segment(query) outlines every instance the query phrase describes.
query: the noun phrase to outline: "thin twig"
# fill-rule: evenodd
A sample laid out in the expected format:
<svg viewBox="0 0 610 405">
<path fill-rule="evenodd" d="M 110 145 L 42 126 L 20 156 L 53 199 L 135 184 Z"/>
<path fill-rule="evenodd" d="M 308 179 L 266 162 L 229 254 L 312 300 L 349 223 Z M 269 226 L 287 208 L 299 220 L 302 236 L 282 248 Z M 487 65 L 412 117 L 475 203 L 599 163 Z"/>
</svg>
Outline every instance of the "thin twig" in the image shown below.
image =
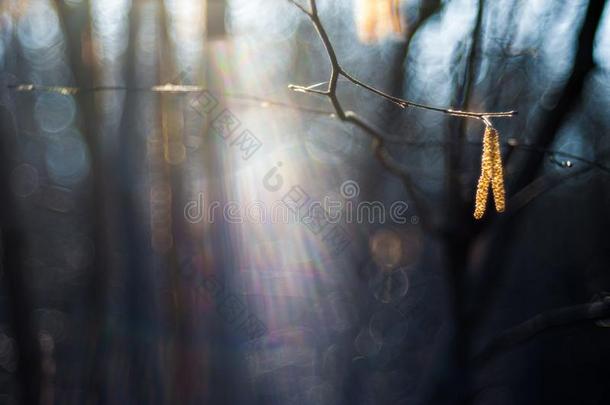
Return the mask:
<svg viewBox="0 0 610 405">
<path fill-rule="evenodd" d="M 279 107 L 312 114 L 327 116 L 335 116 L 333 111 L 318 109 L 266 98 L 259 96 L 240 93 L 224 92 L 212 92 L 206 87 L 195 85 L 185 85 L 169 84 L 144 87 L 110 86 L 106 85 L 91 87 L 53 86 L 46 86 L 30 84 L 8 85 L 7 88 L 22 92 L 49 92 L 67 95 L 72 95 L 82 93 L 113 91 L 188 94 L 209 92 L 214 95 L 240 100 L 255 102 L 259 103 L 262 107 Z M 589 165 L 610 175 L 610 168 L 597 161 L 588 159 L 578 155 L 568 153 L 558 150 L 546 148 L 531 144 L 520 143 L 517 139 L 512 138 L 502 144 L 515 150 L 529 151 L 552 155 L 560 156 Z M 379 130 L 379 135 L 385 143 L 398 144 L 425 147 L 440 147 L 457 143 L 449 141 L 418 141 L 409 139 L 402 135 L 383 134 Z M 474 141 L 467 144 L 473 146 L 480 146 L 482 142 Z M 317 87 L 329 83 L 325 81 L 309 87 Z M 564 167 L 570 167 L 569 163 Z"/>
<path fill-rule="evenodd" d="M 313 90 L 318 85 L 310 86 L 303 86 L 291 84 L 289 88 L 296 91 L 307 93 L 313 93 L 329 97 L 340 119 L 344 119 L 344 112 L 336 94 L 337 83 L 340 76 L 344 77 L 356 85 L 361 87 L 403 108 L 411 107 L 433 111 L 457 117 L 476 119 L 488 123 L 490 118 L 508 118 L 517 115 L 517 111 L 493 112 L 473 112 L 432 106 L 392 96 L 357 79 L 350 74 L 346 72 L 339 62 L 335 51 L 317 12 L 316 0 L 309 0 L 311 11 L 307 11 L 304 7 L 294 0 L 287 0 L 296 6 L 308 16 L 317 32 L 324 46 L 331 63 L 331 74 L 327 91 Z"/>
<path fill-rule="evenodd" d="M 373 139 L 372 147 L 375 155 L 383 166 L 392 173 L 399 177 L 409 195 L 414 201 L 420 212 L 423 226 L 427 226 L 426 222 L 427 214 L 427 206 L 422 203 L 419 193 L 410 176 L 404 169 L 388 152 L 384 144 L 385 140 L 382 132 L 368 123 L 354 112 L 350 111 L 345 111 L 337 96 L 337 89 L 338 81 L 341 76 L 395 103 L 400 99 L 395 98 L 360 82 L 344 72 L 339 63 L 335 50 L 323 25 L 318 15 L 316 0 L 310 0 L 309 3 L 311 11 L 304 11 L 311 21 L 325 49 L 331 65 L 331 72 L 326 91 L 313 90 L 317 85 L 307 87 L 292 85 L 288 87 L 294 90 L 322 95 L 329 98 L 338 119 L 348 122 L 361 129 Z M 401 100 L 400 104 L 411 105 L 407 100 Z M 303 6 L 297 6 L 303 11 Z M 293 0 L 288 0 L 294 4 Z"/>
<path fill-rule="evenodd" d="M 326 91 L 318 90 L 313 88 L 313 86 L 304 87 L 304 86 L 293 85 L 289 85 L 288 88 L 297 92 L 307 93 L 311 93 L 326 96 L 330 95 L 328 91 Z"/>
<path fill-rule="evenodd" d="M 340 74 L 353 83 L 374 93 L 403 108 L 410 107 L 418 108 L 442 113 L 458 117 L 473 118 L 488 122 L 488 118 L 506 118 L 515 116 L 517 113 L 516 111 L 498 112 L 472 112 L 431 106 L 415 102 L 392 96 L 384 92 L 364 83 L 350 75 L 341 68 L 340 69 Z"/>
<path fill-rule="evenodd" d="M 589 172 L 592 166 L 588 166 L 581 169 L 573 171 L 567 174 L 548 174 L 542 175 L 528 184 L 528 185 L 512 196 L 510 200 L 505 221 L 512 217 L 519 211 L 528 205 L 534 200 L 561 184 L 566 184 L 568 180 L 575 178 Z"/>
<path fill-rule="evenodd" d="M 75 95 L 83 93 L 88 93 L 112 91 L 137 92 L 165 93 L 182 95 L 187 94 L 210 93 L 210 94 L 234 99 L 257 102 L 264 107 L 273 106 L 286 108 L 309 113 L 328 116 L 334 114 L 332 111 L 322 110 L 265 98 L 260 96 L 237 93 L 213 91 L 207 87 L 196 85 L 164 84 L 147 87 L 111 86 L 107 85 L 90 87 L 58 86 L 47 86 L 31 84 L 21 84 L 17 85 L 10 85 L 6 87 L 23 93 L 32 92 L 44 92 L 55 93 L 65 95 Z"/>
</svg>

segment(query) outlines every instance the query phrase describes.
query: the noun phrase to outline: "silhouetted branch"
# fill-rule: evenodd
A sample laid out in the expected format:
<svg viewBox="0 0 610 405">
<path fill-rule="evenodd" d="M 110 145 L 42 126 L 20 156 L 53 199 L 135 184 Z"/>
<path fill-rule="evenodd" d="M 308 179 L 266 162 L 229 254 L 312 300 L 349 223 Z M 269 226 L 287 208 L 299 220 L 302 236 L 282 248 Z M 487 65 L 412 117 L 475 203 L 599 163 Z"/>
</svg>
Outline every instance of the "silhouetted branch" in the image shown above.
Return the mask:
<svg viewBox="0 0 610 405">
<path fill-rule="evenodd" d="M 315 90 L 310 86 L 289 85 L 289 88 L 299 92 L 312 93 L 329 97 L 340 119 L 344 119 L 344 112 L 337 98 L 336 91 L 338 80 L 341 75 L 353 83 L 403 108 L 411 107 L 428 110 L 459 117 L 477 119 L 488 123 L 490 118 L 504 118 L 511 117 L 517 114 L 517 111 L 496 112 L 476 112 L 432 106 L 407 100 L 393 96 L 360 81 L 345 71 L 343 67 L 339 64 L 337 56 L 324 27 L 318 16 L 316 2 L 315 0 L 309 0 L 310 12 L 293 0 L 287 0 L 291 3 L 294 4 L 308 16 L 317 31 L 326 51 L 331 63 L 331 73 L 327 91 Z"/>
<path fill-rule="evenodd" d="M 595 302 L 557 309 L 537 315 L 522 323 L 501 333 L 490 341 L 474 358 L 476 365 L 480 367 L 484 365 L 495 357 L 504 353 L 546 331 L 551 329 L 574 324 L 586 321 L 601 320 L 610 318 L 610 296 L 605 296 Z"/>
<path fill-rule="evenodd" d="M 517 193 L 509 200 L 510 208 L 507 212 L 509 216 L 513 215 L 517 212 L 522 209 L 534 200 L 547 192 L 571 178 L 577 177 L 590 171 L 590 166 L 582 169 L 574 171 L 566 175 L 561 174 L 549 175 L 543 175 L 529 183 L 528 185 Z"/>
</svg>

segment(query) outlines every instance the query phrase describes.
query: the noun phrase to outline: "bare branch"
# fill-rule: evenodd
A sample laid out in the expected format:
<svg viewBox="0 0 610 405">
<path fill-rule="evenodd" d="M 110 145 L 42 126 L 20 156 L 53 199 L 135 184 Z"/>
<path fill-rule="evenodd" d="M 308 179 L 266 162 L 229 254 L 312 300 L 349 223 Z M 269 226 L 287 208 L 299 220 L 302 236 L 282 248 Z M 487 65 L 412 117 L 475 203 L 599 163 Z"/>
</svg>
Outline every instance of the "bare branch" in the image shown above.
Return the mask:
<svg viewBox="0 0 610 405">
<path fill-rule="evenodd" d="M 529 184 L 517 193 L 513 195 L 509 202 L 510 208 L 507 212 L 507 219 L 515 214 L 537 198 L 561 184 L 566 183 L 569 179 L 577 177 L 590 171 L 590 166 L 579 170 L 576 170 L 566 175 L 562 174 L 548 175 L 543 175 L 529 183 Z"/>
<path fill-rule="evenodd" d="M 353 83 L 370 91 L 386 99 L 403 108 L 410 107 L 418 108 L 442 113 L 458 117 L 479 119 L 486 123 L 491 118 L 507 118 L 515 116 L 517 113 L 516 111 L 498 112 L 471 112 L 431 106 L 410 101 L 392 96 L 364 83 L 350 75 L 341 68 L 340 74 Z"/>
<path fill-rule="evenodd" d="M 309 12 L 292 0 L 287 0 L 291 3 L 294 4 L 308 16 L 317 32 L 324 46 L 331 63 L 331 73 L 327 93 L 316 91 L 312 91 L 311 88 L 317 85 L 306 87 L 308 86 L 289 85 L 289 88 L 297 91 L 314 93 L 328 96 L 336 111 L 338 117 L 343 119 L 345 114 L 342 107 L 337 98 L 336 91 L 339 77 L 342 76 L 357 85 L 403 108 L 411 107 L 433 111 L 458 117 L 476 119 L 482 121 L 487 124 L 491 118 L 508 118 L 516 115 L 517 111 L 493 112 L 475 112 L 451 109 L 427 105 L 392 96 L 384 92 L 362 82 L 346 72 L 340 65 L 335 51 L 331 43 L 327 33 L 317 13 L 316 0 L 310 0 L 310 5 L 312 12 Z"/>
<path fill-rule="evenodd" d="M 340 74 L 353 83 L 365 89 L 386 99 L 402 108 L 406 108 L 411 105 L 404 100 L 390 95 L 372 87 L 356 79 L 341 68 Z"/>
<path fill-rule="evenodd" d="M 344 72 L 339 63 L 336 53 L 327 33 L 317 13 L 316 0 L 310 0 L 311 13 L 307 13 L 324 46 L 331 65 L 331 74 L 328 83 L 327 91 L 314 90 L 315 85 L 307 87 L 292 85 L 288 87 L 296 91 L 313 93 L 326 96 L 330 99 L 336 115 L 340 120 L 351 123 L 362 130 L 373 138 L 372 147 L 376 156 L 382 165 L 392 173 L 398 176 L 418 208 L 423 219 L 429 217 L 422 212 L 428 209 L 420 200 L 419 193 L 409 175 L 400 164 L 395 161 L 384 146 L 384 138 L 381 131 L 377 129 L 353 112 L 344 110 L 337 96 L 337 89 L 338 81 L 341 76 L 399 105 L 408 106 L 410 102 L 392 97 L 361 82 Z M 422 221 L 425 227 L 426 223 Z"/>
<path fill-rule="evenodd" d="M 537 315 L 522 323 L 514 327 L 507 330 L 494 338 L 476 355 L 474 361 L 479 367 L 483 366 L 496 356 L 502 354 L 520 344 L 524 343 L 543 332 L 553 328 L 571 325 L 585 321 L 601 320 L 610 318 L 610 296 L 606 295 L 591 303 L 584 304 L 557 309 Z"/>
</svg>

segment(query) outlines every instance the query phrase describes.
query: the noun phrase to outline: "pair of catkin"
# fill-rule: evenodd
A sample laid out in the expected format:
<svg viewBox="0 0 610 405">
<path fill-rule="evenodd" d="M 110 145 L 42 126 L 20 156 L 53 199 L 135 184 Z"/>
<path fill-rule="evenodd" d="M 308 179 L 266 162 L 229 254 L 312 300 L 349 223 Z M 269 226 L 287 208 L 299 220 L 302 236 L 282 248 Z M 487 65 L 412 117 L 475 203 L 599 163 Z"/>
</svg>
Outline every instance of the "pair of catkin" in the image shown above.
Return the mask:
<svg viewBox="0 0 610 405">
<path fill-rule="evenodd" d="M 491 187 L 497 212 L 504 212 L 506 204 L 504 178 L 499 136 L 498 130 L 490 126 L 486 126 L 483 138 L 483 147 L 481 163 L 481 174 L 479 178 L 475 198 L 475 202 L 474 219 L 481 219 L 485 214 L 490 187 Z"/>
</svg>

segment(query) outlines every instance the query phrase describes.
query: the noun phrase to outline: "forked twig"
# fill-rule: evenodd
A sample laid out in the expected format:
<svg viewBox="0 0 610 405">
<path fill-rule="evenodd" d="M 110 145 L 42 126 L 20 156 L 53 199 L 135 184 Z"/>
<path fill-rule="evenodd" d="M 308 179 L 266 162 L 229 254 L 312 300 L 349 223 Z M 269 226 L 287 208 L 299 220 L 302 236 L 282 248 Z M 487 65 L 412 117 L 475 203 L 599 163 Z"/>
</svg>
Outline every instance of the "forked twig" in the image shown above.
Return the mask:
<svg viewBox="0 0 610 405">
<path fill-rule="evenodd" d="M 329 97 L 340 119 L 344 119 L 344 112 L 337 98 L 336 90 L 339 77 L 342 76 L 354 84 L 367 90 L 389 101 L 402 108 L 412 107 L 441 113 L 458 117 L 476 119 L 490 125 L 490 118 L 506 118 L 516 116 L 518 111 L 492 112 L 475 112 L 459 110 L 428 105 L 396 97 L 386 93 L 357 79 L 350 74 L 346 72 L 339 62 L 337 56 L 324 27 L 319 17 L 315 0 L 309 0 L 310 10 L 308 10 L 303 6 L 294 0 L 287 0 L 292 4 L 299 8 L 302 12 L 308 16 L 319 35 L 324 45 L 330 60 L 332 70 L 330 78 L 328 82 L 328 89 L 323 91 L 314 89 L 324 83 L 320 83 L 312 86 L 303 86 L 291 84 L 289 88 L 296 91 L 316 94 Z"/>
<path fill-rule="evenodd" d="M 316 0 L 309 0 L 310 10 L 308 10 L 294 0 L 288 0 L 309 17 L 323 44 L 331 64 L 331 72 L 326 90 L 317 90 L 320 84 L 311 86 L 288 85 L 290 89 L 301 92 L 317 94 L 329 98 L 335 112 L 336 117 L 345 122 L 351 123 L 365 132 L 373 139 L 372 147 L 375 155 L 381 164 L 388 170 L 399 177 L 409 195 L 414 201 L 420 212 L 423 226 L 427 226 L 426 219 L 430 217 L 427 214 L 428 207 L 423 204 L 419 196 L 419 192 L 412 181 L 410 176 L 402 167 L 389 153 L 384 145 L 385 139 L 383 133 L 368 123 L 354 112 L 350 111 L 345 111 L 337 96 L 338 81 L 341 76 L 358 85 L 404 108 L 411 106 L 420 107 L 420 105 L 394 97 L 361 82 L 345 72 L 340 65 L 335 50 L 323 25 L 318 15 Z"/>
</svg>

